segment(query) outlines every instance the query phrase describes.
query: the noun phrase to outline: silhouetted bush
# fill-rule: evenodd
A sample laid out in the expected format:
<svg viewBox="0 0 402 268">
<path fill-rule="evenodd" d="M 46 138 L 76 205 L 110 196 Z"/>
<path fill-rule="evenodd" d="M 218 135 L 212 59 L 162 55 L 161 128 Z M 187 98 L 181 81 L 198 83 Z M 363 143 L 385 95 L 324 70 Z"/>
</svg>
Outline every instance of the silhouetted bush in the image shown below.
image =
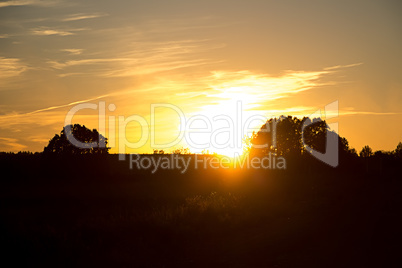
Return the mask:
<svg viewBox="0 0 402 268">
<path fill-rule="evenodd" d="M 68 155 L 103 154 L 107 154 L 110 148 L 107 147 L 107 139 L 103 136 L 95 129 L 91 130 L 85 127 L 78 124 L 68 125 L 64 127 L 60 134 L 56 134 L 49 142 L 49 144 L 45 147 L 43 151 L 44 155 Z M 70 141 L 73 137 L 80 142 L 84 148 L 75 147 Z"/>
</svg>

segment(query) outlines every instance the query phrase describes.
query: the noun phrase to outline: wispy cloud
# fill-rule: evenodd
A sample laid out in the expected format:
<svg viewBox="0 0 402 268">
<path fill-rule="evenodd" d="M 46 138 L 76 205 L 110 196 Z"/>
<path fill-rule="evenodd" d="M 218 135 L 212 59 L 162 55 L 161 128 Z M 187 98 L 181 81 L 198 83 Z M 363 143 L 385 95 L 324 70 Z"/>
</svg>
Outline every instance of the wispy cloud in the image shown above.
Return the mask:
<svg viewBox="0 0 402 268">
<path fill-rule="evenodd" d="M 215 71 L 209 76 L 202 79 L 204 84 L 210 89 L 204 93 L 208 98 L 205 102 L 206 104 L 202 108 L 204 111 L 216 109 L 218 107 L 232 106 L 237 101 L 241 101 L 245 110 L 257 110 L 269 112 L 279 112 L 272 110 L 265 110 L 268 104 L 272 104 L 274 101 L 307 91 L 318 88 L 325 85 L 332 85 L 337 84 L 333 81 L 327 81 L 326 77 L 331 74 L 342 68 L 347 68 L 361 65 L 361 62 L 356 64 L 341 65 L 330 67 L 315 71 L 295 71 L 289 70 L 278 76 L 272 76 L 268 74 L 260 73 L 256 73 L 249 70 L 237 71 Z M 296 112 L 300 107 L 296 110 L 289 110 L 289 112 Z"/>
<path fill-rule="evenodd" d="M 299 116 L 303 117 L 304 116 L 310 116 L 317 111 L 320 107 L 306 106 L 296 106 L 294 107 L 290 107 L 283 109 L 273 109 L 267 110 L 267 114 L 277 117 L 284 115 Z M 402 113 L 392 112 L 386 112 L 364 111 L 359 111 L 354 109 L 348 108 L 343 108 L 345 109 L 341 109 L 334 114 L 330 115 L 335 117 L 340 116 L 349 116 L 360 115 L 381 116 L 398 115 Z M 325 115 L 328 116 L 328 114 Z"/>
<path fill-rule="evenodd" d="M 362 62 L 360 63 L 356 63 L 345 65 L 338 65 L 324 68 L 324 70 L 333 70 L 347 68 L 359 66 L 363 64 Z"/>
<path fill-rule="evenodd" d="M 0 57 L 0 77 L 1 79 L 19 76 L 20 74 L 28 69 L 28 66 L 21 62 L 21 60 L 17 58 L 8 58 Z"/>
<path fill-rule="evenodd" d="M 30 112 L 24 113 L 14 113 L 2 115 L 0 117 L 0 122 L 2 122 L 2 120 L 7 120 L 11 118 L 13 118 L 27 116 L 43 112 L 46 112 L 54 110 L 71 106 L 96 100 L 107 97 L 113 95 L 111 94 L 105 94 L 107 95 L 103 95 L 88 99 L 82 100 L 77 101 L 65 104 L 38 109 Z"/>
<path fill-rule="evenodd" d="M 76 72 L 73 72 L 69 73 L 63 73 L 58 75 L 58 77 L 62 78 L 64 77 L 79 76 L 88 76 L 88 73 Z"/>
<path fill-rule="evenodd" d="M 158 63 L 146 65 L 142 65 L 136 66 L 134 65 L 119 69 L 108 72 L 103 73 L 102 76 L 107 77 L 125 77 L 130 76 L 151 74 L 179 69 L 197 66 L 217 63 L 221 61 L 213 61 L 205 59 L 198 59 L 196 60 L 179 60 L 175 61 Z"/>
<path fill-rule="evenodd" d="M 246 70 L 244 71 L 231 72 L 223 71 L 213 72 L 206 80 L 209 86 L 212 90 L 206 95 L 211 99 L 213 99 L 219 103 L 233 102 L 239 100 L 251 107 L 262 106 L 264 103 L 269 102 L 311 89 L 320 86 L 323 82 L 319 80 L 330 71 L 296 72 L 289 71 L 282 75 L 275 77 L 265 74 L 259 74 Z"/>
<path fill-rule="evenodd" d="M 399 115 L 402 113 L 392 112 L 383 112 L 365 111 L 359 111 L 352 109 L 344 109 L 346 110 L 341 110 L 339 111 L 339 115 L 347 116 L 352 115 L 376 115 L 381 116 L 386 115 L 384 116 L 395 115 Z"/>
<path fill-rule="evenodd" d="M 38 28 L 32 29 L 31 32 L 32 35 L 43 36 L 48 36 L 52 35 L 65 36 L 73 35 L 77 34 L 75 32 L 79 31 L 88 30 L 85 28 L 69 29 L 63 30 L 65 29 L 60 29 L 45 27 L 40 27 Z"/>
<path fill-rule="evenodd" d="M 18 140 L 19 139 L 12 138 L 0 137 L 0 145 L 3 151 L 7 151 L 14 152 L 23 150 L 27 148 L 27 146 L 19 143 Z"/>
<path fill-rule="evenodd" d="M 98 58 L 94 59 L 90 59 L 76 60 L 71 60 L 63 62 L 53 61 L 48 61 L 48 64 L 50 64 L 52 68 L 59 69 L 63 69 L 67 67 L 79 66 L 84 65 L 88 65 L 104 63 L 130 61 L 130 59 L 120 58 L 113 58 L 103 59 Z"/>
<path fill-rule="evenodd" d="M 83 50 L 84 49 L 62 49 L 59 51 L 70 53 L 68 54 L 74 55 L 78 55 L 82 54 Z"/>
<path fill-rule="evenodd" d="M 283 99 L 309 91 L 319 89 L 322 85 L 337 84 L 333 81 L 328 82 L 328 78 L 335 70 L 329 70 L 325 69 L 313 71 L 287 71 L 280 75 L 274 76 L 263 73 L 257 73 L 250 70 L 236 71 L 213 71 L 208 75 L 195 77 L 173 76 L 163 80 L 161 78 L 156 85 L 155 82 L 149 89 L 143 87 L 143 90 L 147 90 L 149 95 L 165 96 L 164 92 L 169 92 L 169 101 L 184 107 L 192 114 L 202 113 L 209 116 L 213 116 L 224 111 L 236 110 L 236 103 L 240 101 L 245 112 L 257 112 L 258 114 L 271 115 L 291 114 L 306 115 L 317 110 L 315 107 L 300 106 L 295 107 L 291 106 L 284 109 L 275 109 L 279 99 Z"/>
<path fill-rule="evenodd" d="M 104 13 L 98 13 L 90 14 L 78 13 L 80 14 L 75 14 L 71 15 L 66 18 L 65 18 L 61 20 L 66 22 L 70 21 L 74 21 L 88 19 L 98 18 L 101 17 L 108 16 L 108 14 Z"/>
<path fill-rule="evenodd" d="M 205 44 L 206 40 L 184 40 L 172 42 L 140 42 L 132 43 L 127 50 L 107 58 L 91 58 L 75 60 L 64 60 L 66 61 L 51 60 L 47 62 L 52 68 L 59 70 L 75 67 L 67 73 L 59 74 L 59 76 L 68 76 L 88 74 L 104 77 L 125 77 L 138 75 L 149 74 L 209 64 L 215 64 L 221 62 L 216 60 L 204 59 L 196 57 L 198 53 L 217 48 L 218 47 Z M 86 65 L 94 65 L 90 70 L 84 70 L 78 67 Z M 63 50 L 72 54 L 81 51 L 69 50 Z"/>
<path fill-rule="evenodd" d="M 54 6 L 61 2 L 60 1 L 54 0 L 50 1 L 52 0 L 45 1 L 47 0 L 12 0 L 10 1 L 0 2 L 0 8 L 14 6 L 28 6 L 26 5 L 42 6 L 46 7 L 49 6 Z"/>
</svg>

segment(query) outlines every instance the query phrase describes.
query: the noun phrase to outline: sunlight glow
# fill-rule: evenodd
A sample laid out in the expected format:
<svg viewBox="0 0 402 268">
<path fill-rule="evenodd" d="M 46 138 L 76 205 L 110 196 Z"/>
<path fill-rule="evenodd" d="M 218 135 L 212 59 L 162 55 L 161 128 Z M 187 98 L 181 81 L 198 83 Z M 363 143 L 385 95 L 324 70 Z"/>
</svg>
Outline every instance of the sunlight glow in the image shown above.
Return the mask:
<svg viewBox="0 0 402 268">
<path fill-rule="evenodd" d="M 205 105 L 200 108 L 199 115 L 206 118 L 211 122 L 212 128 L 212 135 L 207 133 L 203 134 L 195 134 L 199 142 L 203 144 L 209 144 L 207 150 L 215 153 L 233 157 L 242 155 L 244 150 L 243 145 L 243 140 L 245 133 L 243 131 L 242 117 L 250 113 L 247 110 L 257 107 L 258 94 L 248 94 L 252 89 L 246 86 L 235 86 L 222 89 L 217 87 L 212 87 L 220 93 L 208 96 L 214 98 L 213 105 Z M 201 129 L 206 127 L 205 124 L 196 126 L 195 122 L 191 127 L 192 129 L 197 128 Z M 193 151 L 199 151 L 199 150 L 190 144 L 190 149 Z"/>
<path fill-rule="evenodd" d="M 206 78 L 207 89 L 203 99 L 201 99 L 199 107 L 195 102 L 196 109 L 187 114 L 190 118 L 197 118 L 197 120 L 191 120 L 184 125 L 180 125 L 179 129 L 184 130 L 189 134 L 190 139 L 186 141 L 191 152 L 198 153 L 208 150 L 210 152 L 229 156 L 231 157 L 242 154 L 244 150 L 243 139 L 251 136 L 253 131 L 257 132 L 261 126 L 271 117 L 275 116 L 273 110 L 265 109 L 276 100 L 292 94 L 307 90 L 319 84 L 318 79 L 328 71 L 310 72 L 287 72 L 283 75 L 278 77 L 271 77 L 267 75 L 253 73 L 249 71 L 245 71 L 229 72 L 219 71 Z"/>
</svg>

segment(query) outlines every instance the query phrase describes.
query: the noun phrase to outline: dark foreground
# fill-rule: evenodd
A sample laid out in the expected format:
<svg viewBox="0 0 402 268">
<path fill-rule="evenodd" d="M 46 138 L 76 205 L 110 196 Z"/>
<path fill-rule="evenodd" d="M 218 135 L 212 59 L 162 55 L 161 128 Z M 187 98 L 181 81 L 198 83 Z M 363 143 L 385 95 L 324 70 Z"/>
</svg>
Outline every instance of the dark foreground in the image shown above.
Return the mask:
<svg viewBox="0 0 402 268">
<path fill-rule="evenodd" d="M 147 171 L 129 171 L 127 162 L 118 162 L 115 156 L 110 156 L 106 159 L 83 159 L 63 161 L 56 159 L 43 159 L 39 156 L 1 158 L 2 175 L 0 191 L 1 207 L 0 235 L 2 267 L 21 266 L 38 266 L 175 267 L 226 267 L 401 267 L 400 257 L 402 237 L 402 181 L 399 170 L 395 164 L 393 170 L 368 168 L 365 163 L 341 169 L 323 168 L 316 163 L 292 168 L 289 163 L 288 171 L 269 170 L 190 170 L 184 174 L 169 169 L 152 175 Z"/>
</svg>

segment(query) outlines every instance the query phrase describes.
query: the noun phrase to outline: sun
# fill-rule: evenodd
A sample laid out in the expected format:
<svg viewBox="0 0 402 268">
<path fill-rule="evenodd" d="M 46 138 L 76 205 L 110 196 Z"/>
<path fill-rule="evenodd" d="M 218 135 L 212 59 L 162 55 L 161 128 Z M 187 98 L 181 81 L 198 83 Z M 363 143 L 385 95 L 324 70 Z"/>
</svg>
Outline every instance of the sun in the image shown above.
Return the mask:
<svg viewBox="0 0 402 268">
<path fill-rule="evenodd" d="M 219 149 L 216 153 L 219 155 L 222 155 L 227 156 L 231 158 L 236 158 L 241 157 L 244 153 L 244 152 L 243 148 L 227 148 L 223 149 Z"/>
<path fill-rule="evenodd" d="M 191 114 L 185 124 L 179 127 L 186 132 L 186 141 L 191 151 L 195 153 L 199 153 L 207 151 L 221 155 L 224 155 L 233 158 L 243 155 L 244 149 L 244 137 L 250 135 L 244 129 L 244 123 L 247 123 L 250 113 L 246 110 L 251 108 L 254 103 L 257 103 L 258 97 L 252 94 L 247 93 L 249 88 L 243 86 L 227 87 L 224 90 L 220 89 L 218 94 L 213 95 L 211 103 L 200 107 L 199 111 Z"/>
</svg>

